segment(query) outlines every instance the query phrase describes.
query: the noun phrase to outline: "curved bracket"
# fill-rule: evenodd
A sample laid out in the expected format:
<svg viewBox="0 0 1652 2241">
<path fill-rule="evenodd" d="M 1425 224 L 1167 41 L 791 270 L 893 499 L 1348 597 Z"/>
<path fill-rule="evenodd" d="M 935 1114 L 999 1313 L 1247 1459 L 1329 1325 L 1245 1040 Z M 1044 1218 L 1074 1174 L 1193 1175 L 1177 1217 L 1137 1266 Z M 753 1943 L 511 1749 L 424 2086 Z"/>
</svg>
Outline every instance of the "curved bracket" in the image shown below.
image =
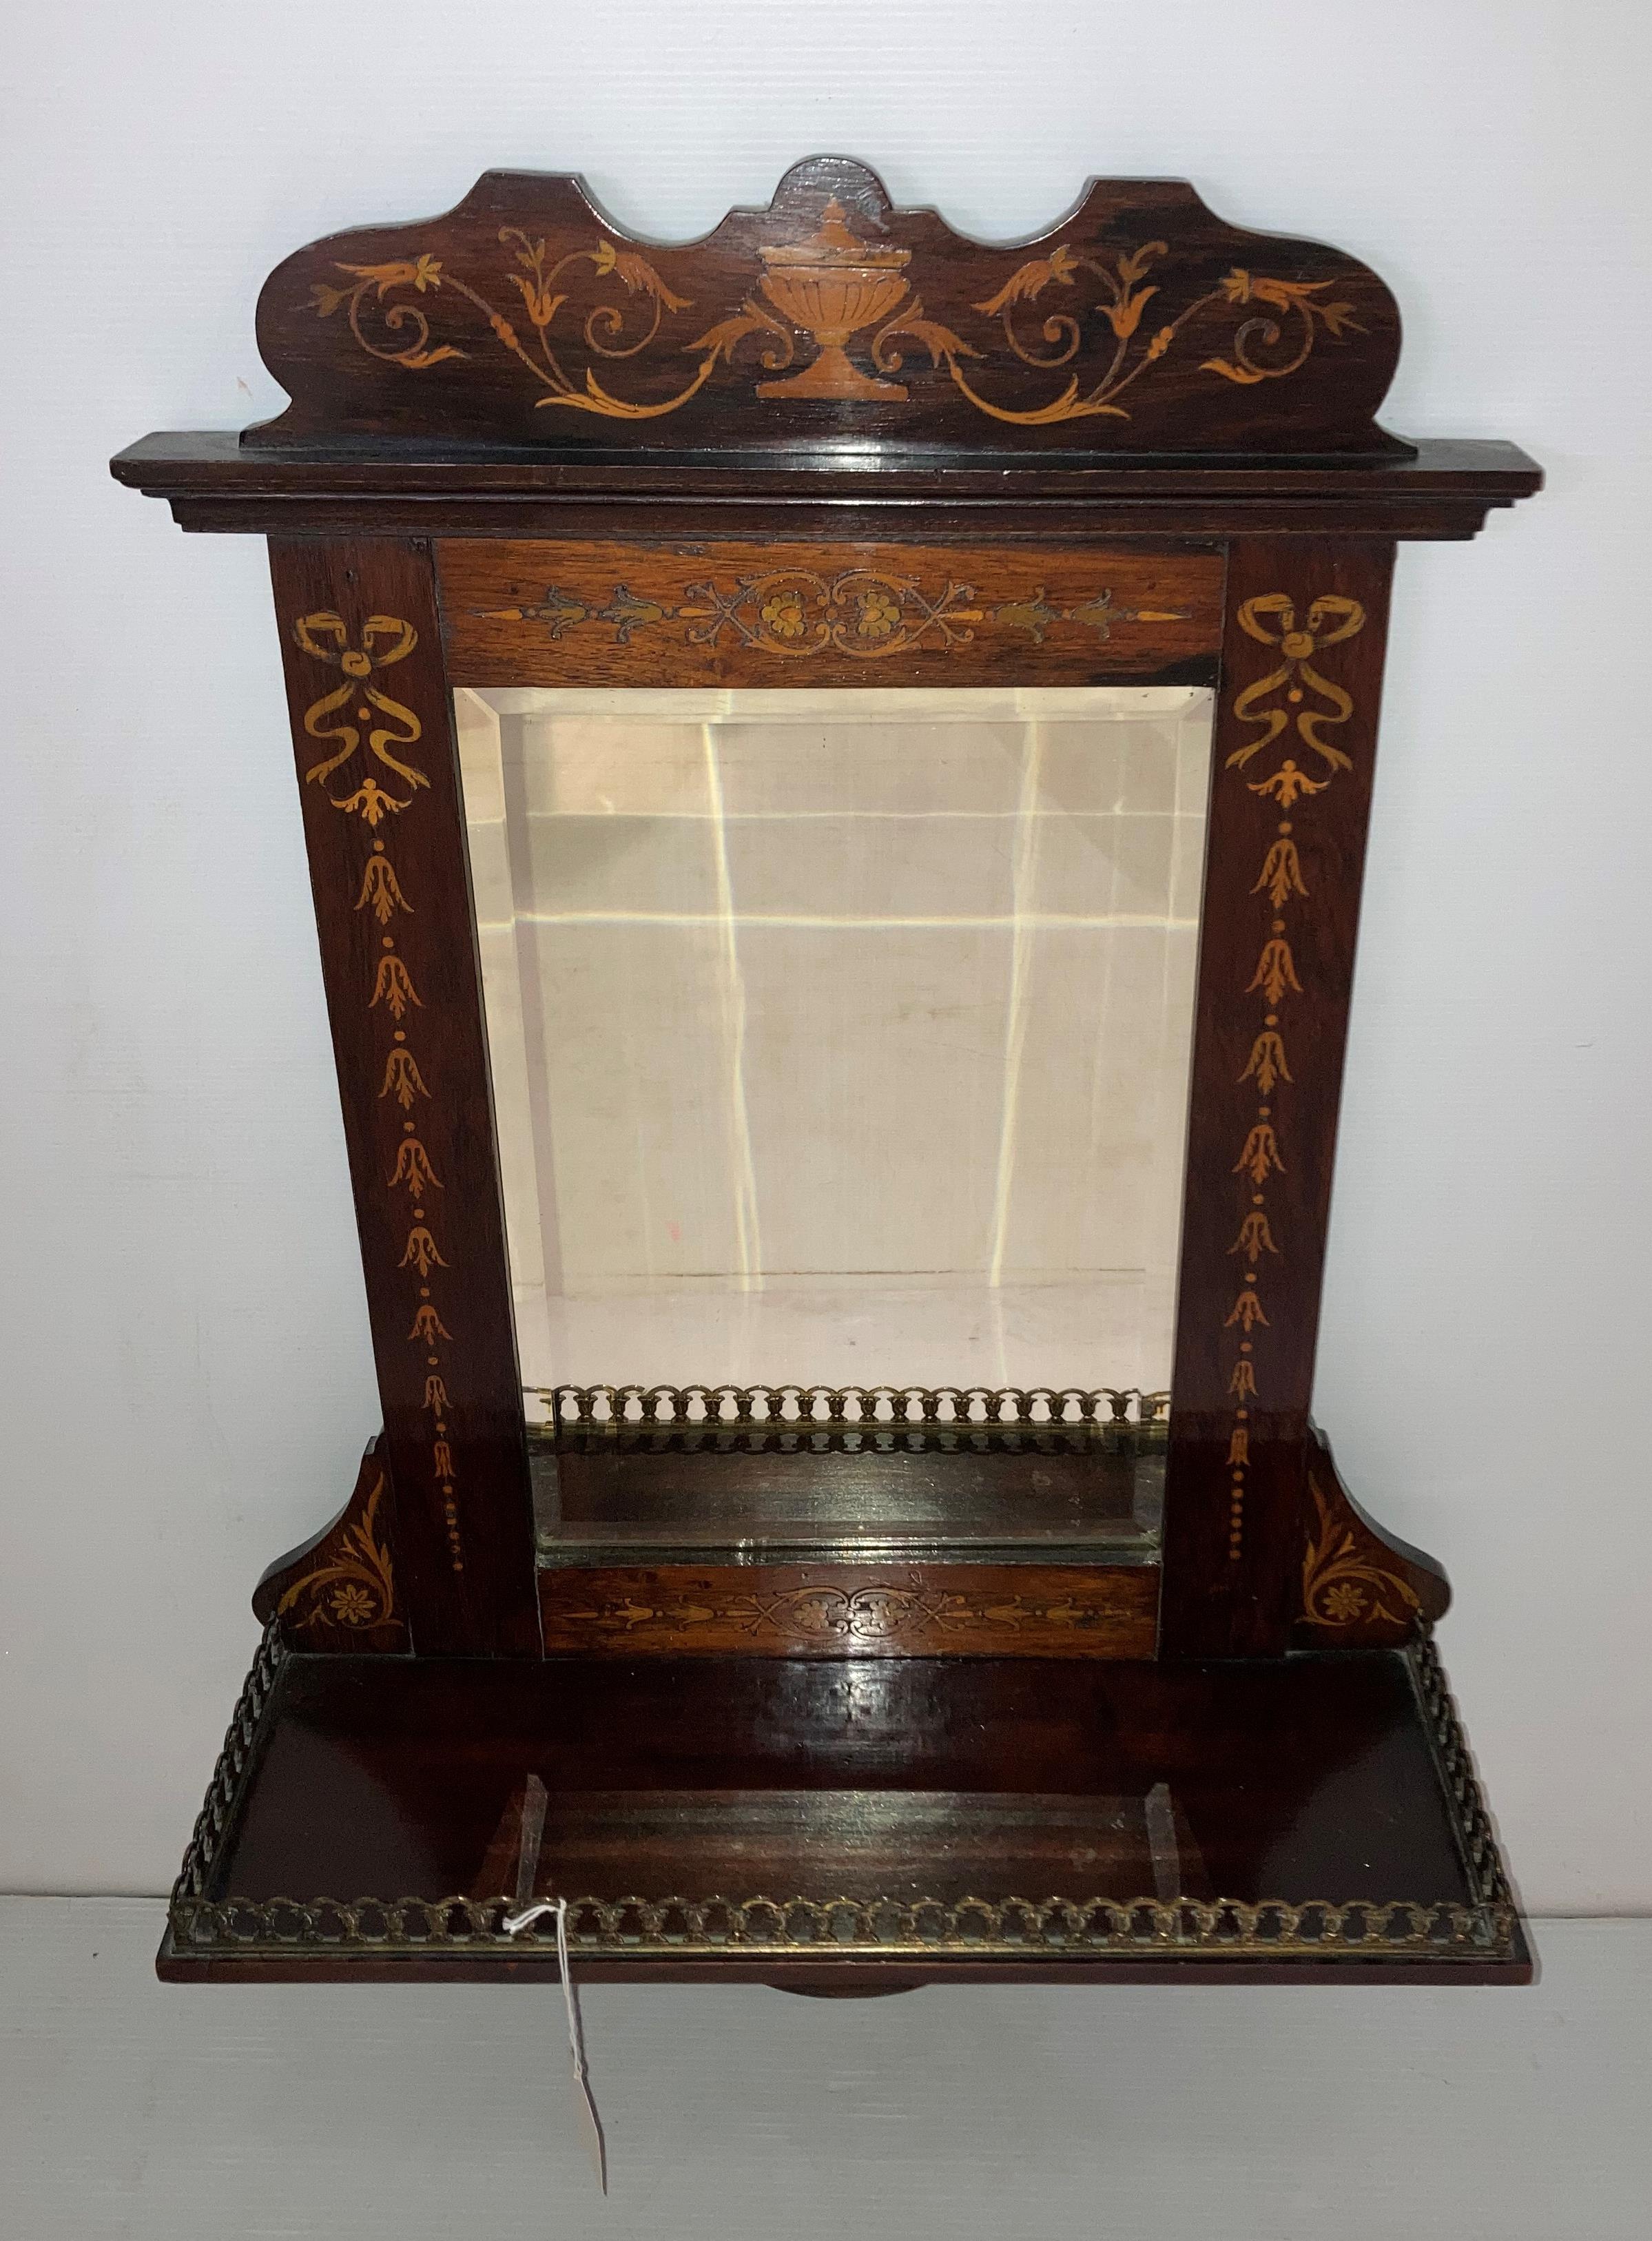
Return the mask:
<svg viewBox="0 0 1652 2241">
<path fill-rule="evenodd" d="M 391 1530 L 393 1502 L 382 1438 L 369 1441 L 352 1494 L 340 1514 L 315 1536 L 271 1565 L 261 1577 L 251 1601 L 255 1615 L 266 1624 L 273 1621 L 282 1639 L 295 1649 L 312 1652 L 407 1653 L 412 1646 L 407 1622 L 398 1600 Z"/>
<path fill-rule="evenodd" d="M 1306 1508 L 1301 1569 L 1301 1609 L 1292 1631 L 1293 1646 L 1301 1649 L 1401 1647 L 1415 1637 L 1421 1623 L 1436 1622 L 1448 1608 L 1451 1590 L 1444 1571 L 1434 1558 L 1384 1531 L 1355 1502 L 1337 1474 L 1328 1442 L 1316 1426 L 1311 1426 L 1306 1461 Z"/>
</svg>

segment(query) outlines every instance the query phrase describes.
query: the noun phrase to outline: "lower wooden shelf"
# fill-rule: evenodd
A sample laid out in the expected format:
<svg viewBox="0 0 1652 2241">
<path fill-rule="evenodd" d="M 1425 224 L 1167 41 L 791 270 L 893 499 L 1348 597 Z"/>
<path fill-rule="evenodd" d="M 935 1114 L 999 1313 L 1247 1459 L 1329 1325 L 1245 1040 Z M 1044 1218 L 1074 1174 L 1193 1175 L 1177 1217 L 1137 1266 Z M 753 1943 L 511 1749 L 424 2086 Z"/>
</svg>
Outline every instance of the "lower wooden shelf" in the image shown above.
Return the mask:
<svg viewBox="0 0 1652 2241">
<path fill-rule="evenodd" d="M 941 1980 L 1526 1982 L 1531 1967 L 1519 1918 L 1433 1647 L 1203 1665 L 974 1657 L 824 1662 L 742 1657 L 473 1661 L 290 1654 L 268 1635 L 249 1680 L 173 1896 L 157 1969 L 168 1980 L 531 1979 L 556 1973 L 551 1921 L 512 1936 L 504 1920 L 525 1891 L 566 1898 L 568 1940 L 581 1974 L 597 1978 L 753 1979 L 805 1991 L 874 1991 Z"/>
</svg>

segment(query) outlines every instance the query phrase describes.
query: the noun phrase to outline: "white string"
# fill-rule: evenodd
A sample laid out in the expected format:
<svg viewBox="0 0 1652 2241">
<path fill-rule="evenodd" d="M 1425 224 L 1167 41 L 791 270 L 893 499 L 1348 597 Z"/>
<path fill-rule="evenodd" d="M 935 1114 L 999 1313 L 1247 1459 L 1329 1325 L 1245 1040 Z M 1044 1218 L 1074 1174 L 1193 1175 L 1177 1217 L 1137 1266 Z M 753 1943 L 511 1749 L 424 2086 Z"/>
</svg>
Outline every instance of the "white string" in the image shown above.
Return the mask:
<svg viewBox="0 0 1652 2241">
<path fill-rule="evenodd" d="M 584 2130 L 587 2151 L 602 2193 L 607 2194 L 607 2175 L 605 2138 L 588 2077 L 581 2014 L 572 1973 L 566 1934 L 566 1899 L 541 1900 L 503 1917 L 502 1927 L 512 1937 L 548 1914 L 554 1917 L 558 1969 L 563 1991 L 574 2077 L 585 2120 Z"/>
</svg>

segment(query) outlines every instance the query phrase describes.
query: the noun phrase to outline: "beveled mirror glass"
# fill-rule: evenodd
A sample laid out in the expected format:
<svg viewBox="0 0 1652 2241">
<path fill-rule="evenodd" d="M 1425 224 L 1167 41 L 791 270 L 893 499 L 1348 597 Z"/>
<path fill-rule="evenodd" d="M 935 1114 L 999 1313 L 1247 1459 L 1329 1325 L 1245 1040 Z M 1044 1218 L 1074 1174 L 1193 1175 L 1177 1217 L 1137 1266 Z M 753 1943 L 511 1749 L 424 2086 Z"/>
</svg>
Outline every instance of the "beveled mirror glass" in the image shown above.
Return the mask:
<svg viewBox="0 0 1652 2241">
<path fill-rule="evenodd" d="M 1074 1413 L 1077 1435 L 1033 1434 L 1013 1497 L 994 1481 L 973 1515 L 954 1475 L 942 1505 L 906 1483 L 852 1487 L 853 1473 L 793 1498 L 767 1482 L 739 1519 L 683 1498 L 671 1532 L 694 1542 L 1008 1539 L 1048 1544 L 1151 1534 L 1172 1336 L 1208 771 L 1210 695 L 1193 687 L 765 691 L 498 690 L 456 697 L 523 1381 L 532 1419 L 558 1413 L 558 1389 L 816 1388 L 975 1391 L 940 1406 L 985 1422 L 1005 1388 L 1117 1395 L 1087 1423 L 1073 1410 L 1035 1403 L 1034 1422 Z M 603 1543 L 631 1546 L 665 1519 L 610 1516 Z M 569 1472 L 541 1528 L 565 1542 Z M 562 1415 L 618 1415 L 615 1401 L 565 1399 Z M 1115 1468 L 1098 1475 L 1092 1450 L 1105 1441 Z"/>
</svg>

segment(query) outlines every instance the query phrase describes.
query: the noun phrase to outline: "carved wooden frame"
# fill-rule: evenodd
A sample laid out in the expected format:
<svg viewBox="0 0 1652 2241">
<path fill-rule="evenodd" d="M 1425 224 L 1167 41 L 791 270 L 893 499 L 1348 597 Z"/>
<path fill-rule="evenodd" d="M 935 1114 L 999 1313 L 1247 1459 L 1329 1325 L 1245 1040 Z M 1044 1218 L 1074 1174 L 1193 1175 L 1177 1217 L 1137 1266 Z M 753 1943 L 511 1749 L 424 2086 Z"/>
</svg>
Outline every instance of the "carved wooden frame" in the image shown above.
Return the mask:
<svg viewBox="0 0 1652 2241">
<path fill-rule="evenodd" d="M 566 1645 L 544 1639 L 450 691 L 456 685 L 1201 681 L 1218 689 L 1157 1653 L 1274 1657 L 1291 1643 L 1393 1645 L 1445 1607 L 1438 1568 L 1382 1537 L 1347 1497 L 1308 1416 L 1393 559 L 1399 539 L 1464 536 L 1539 482 L 1531 463 L 1503 445 L 1406 445 L 1375 425 L 1400 340 L 1394 303 L 1374 274 L 1331 249 L 1237 233 L 1176 183 L 1102 183 L 1043 241 L 997 250 L 964 240 L 930 211 L 895 211 L 871 172 L 826 157 L 788 174 L 772 205 L 672 250 L 628 244 L 572 179 L 492 173 L 446 217 L 318 243 L 272 273 L 258 310 L 261 349 L 294 400 L 279 419 L 240 438 L 150 437 L 114 463 L 121 480 L 169 499 L 184 526 L 267 535 L 384 1413 L 384 1431 L 335 1526 L 265 1575 L 257 1608 L 301 1648 L 529 1656 Z"/>
</svg>

